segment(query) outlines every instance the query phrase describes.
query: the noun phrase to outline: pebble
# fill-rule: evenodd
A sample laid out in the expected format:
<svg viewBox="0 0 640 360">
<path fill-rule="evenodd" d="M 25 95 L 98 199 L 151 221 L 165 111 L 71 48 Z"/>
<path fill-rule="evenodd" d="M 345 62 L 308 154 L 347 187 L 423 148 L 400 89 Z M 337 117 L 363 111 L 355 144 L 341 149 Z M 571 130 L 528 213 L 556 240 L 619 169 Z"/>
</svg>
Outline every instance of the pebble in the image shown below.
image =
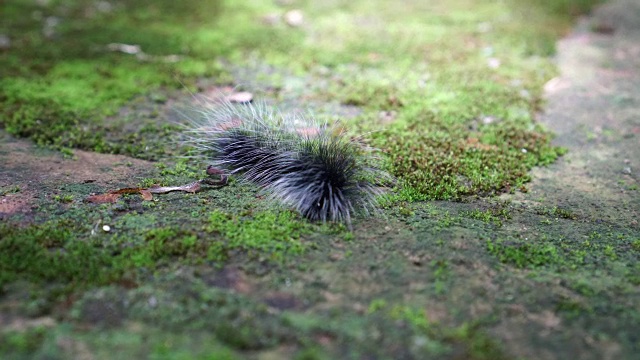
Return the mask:
<svg viewBox="0 0 640 360">
<path fill-rule="evenodd" d="M 249 92 L 238 92 L 233 94 L 232 94 L 227 97 L 227 100 L 232 103 L 239 103 L 243 104 L 251 102 L 253 98 L 253 94 Z"/>
<path fill-rule="evenodd" d="M 284 14 L 284 20 L 288 25 L 293 27 L 297 27 L 301 26 L 304 22 L 304 16 L 302 11 L 298 10 L 290 10 Z"/>
<path fill-rule="evenodd" d="M 491 57 L 493 58 L 489 58 L 487 62 L 488 67 L 493 68 L 491 69 L 496 69 L 500 67 L 501 63 L 500 59 Z"/>
<path fill-rule="evenodd" d="M 0 34 L 0 50 L 9 49 L 11 45 L 11 41 L 9 37 L 8 36 L 4 34 Z"/>
</svg>

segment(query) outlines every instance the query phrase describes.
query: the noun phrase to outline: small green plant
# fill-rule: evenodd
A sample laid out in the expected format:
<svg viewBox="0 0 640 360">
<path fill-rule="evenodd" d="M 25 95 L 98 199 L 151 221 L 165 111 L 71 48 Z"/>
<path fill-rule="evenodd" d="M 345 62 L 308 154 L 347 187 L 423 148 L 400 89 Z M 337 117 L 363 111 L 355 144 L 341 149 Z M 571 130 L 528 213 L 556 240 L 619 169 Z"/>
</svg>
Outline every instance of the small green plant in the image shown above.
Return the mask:
<svg viewBox="0 0 640 360">
<path fill-rule="evenodd" d="M 184 159 L 181 159 L 172 166 L 174 167 L 169 167 L 165 164 L 161 163 L 156 164 L 156 167 L 161 170 L 159 175 L 166 176 L 178 176 L 190 178 L 197 178 L 202 175 L 201 169 L 197 168 Z"/>
<path fill-rule="evenodd" d="M 446 282 L 450 275 L 449 263 L 445 260 L 433 260 L 430 264 L 433 272 L 434 282 L 433 286 L 436 294 L 443 294 L 445 291 Z"/>
<path fill-rule="evenodd" d="M 308 233 L 311 225 L 302 220 L 294 213 L 289 211 L 277 212 L 262 212 L 249 217 L 243 218 L 218 211 L 214 211 L 210 216 L 207 231 L 221 234 L 222 240 L 209 248 L 208 256 L 212 260 L 218 260 L 226 258 L 228 252 L 232 250 L 242 250 L 250 255 L 282 262 L 287 254 L 300 254 L 305 250 L 305 246 L 300 239 L 302 235 Z"/>
<path fill-rule="evenodd" d="M 66 195 L 54 195 L 53 199 L 58 202 L 65 203 L 69 203 L 73 202 L 73 196 L 69 194 L 64 194 Z"/>
<path fill-rule="evenodd" d="M 16 185 L 14 186 L 9 186 L 4 188 L 0 188 L 0 196 L 4 196 L 8 194 L 17 193 L 21 191 L 21 190 L 20 186 Z"/>
<path fill-rule="evenodd" d="M 368 318 L 375 318 L 379 321 L 392 320 L 396 325 L 401 324 L 402 328 L 408 328 L 415 337 L 421 336 L 429 339 L 424 349 L 430 353 L 442 355 L 450 352 L 452 346 L 457 353 L 462 352 L 465 359 L 479 359 L 494 360 L 506 358 L 499 346 L 487 335 L 478 330 L 476 324 L 470 323 L 465 323 L 460 326 L 452 328 L 446 328 L 435 322 L 430 321 L 427 312 L 423 309 L 401 304 L 392 305 L 381 299 L 376 299 L 369 304 Z"/>
<path fill-rule="evenodd" d="M 56 222 L 49 222 L 39 225 L 35 225 L 22 229 L 0 223 L 0 287 L 17 279 L 25 279 L 36 283 L 49 281 L 54 282 L 61 281 L 72 286 L 79 286 L 105 283 L 117 277 L 119 269 L 112 267 L 113 259 L 110 255 L 95 250 L 90 242 L 79 240 L 73 233 L 71 224 Z"/>
<path fill-rule="evenodd" d="M 143 188 L 148 188 L 154 185 L 165 185 L 159 179 L 153 178 L 144 178 L 138 183 L 138 187 Z"/>
<path fill-rule="evenodd" d="M 480 220 L 488 224 L 492 224 L 500 228 L 503 225 L 502 220 L 508 218 L 509 216 L 506 209 L 498 209 L 500 210 L 488 209 L 483 211 L 478 209 L 466 212 L 462 215 L 470 218 Z"/>
<path fill-rule="evenodd" d="M 555 207 L 551 210 L 551 215 L 561 218 L 565 219 L 576 220 L 577 216 L 572 212 L 566 209 Z"/>
<path fill-rule="evenodd" d="M 548 265 L 557 264 L 561 261 L 561 257 L 556 247 L 550 244 L 521 243 L 509 242 L 502 240 L 487 240 L 486 245 L 488 251 L 502 262 L 512 264 L 519 268 L 544 266 Z"/>
<path fill-rule="evenodd" d="M 18 358 L 27 358 L 40 347 L 46 335 L 46 328 L 42 327 L 37 327 L 23 331 L 6 331 L 0 332 L 0 354 L 18 354 L 23 355 Z"/>
<path fill-rule="evenodd" d="M 438 225 L 443 228 L 447 228 L 455 225 L 459 223 L 459 218 L 456 216 L 451 215 L 447 210 L 440 219 L 439 218 Z"/>
</svg>

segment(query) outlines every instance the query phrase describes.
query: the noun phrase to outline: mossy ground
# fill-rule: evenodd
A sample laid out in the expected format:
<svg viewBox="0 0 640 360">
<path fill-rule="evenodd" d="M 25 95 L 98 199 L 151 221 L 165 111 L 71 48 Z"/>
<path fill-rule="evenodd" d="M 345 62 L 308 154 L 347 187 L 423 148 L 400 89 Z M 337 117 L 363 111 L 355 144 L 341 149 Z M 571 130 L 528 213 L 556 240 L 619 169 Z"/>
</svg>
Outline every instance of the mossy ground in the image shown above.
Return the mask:
<svg viewBox="0 0 640 360">
<path fill-rule="evenodd" d="M 573 133 L 560 131 L 562 144 L 573 151 L 586 138 L 587 146 L 568 159 L 582 165 L 594 154 L 603 158 L 590 169 L 597 184 L 625 191 L 625 198 L 613 191 L 584 195 L 563 180 L 584 184 L 583 174 L 563 163 L 542 172 L 549 183 L 528 183 L 532 166 L 552 164 L 565 150 L 551 143 L 552 134 L 534 120 L 543 107 L 543 85 L 559 72 L 551 61 L 557 39 L 570 28 L 575 16 L 589 10 L 595 1 L 469 1 L 349 2 L 113 1 L 54 0 L 46 2 L 9 0 L 4 5 L 0 33 L 10 40 L 0 59 L 0 124 L 4 129 L 0 151 L 0 353 L 3 358 L 113 358 L 115 348 L 121 358 L 297 358 L 301 359 L 346 358 L 630 358 L 638 352 L 640 231 L 636 220 L 639 195 L 633 172 L 611 180 L 606 149 L 618 149 L 621 158 L 633 159 L 637 125 L 631 116 L 617 128 L 606 127 L 569 142 Z M 174 147 L 180 115 L 171 109 L 191 105 L 191 93 L 208 92 L 226 85 L 249 90 L 290 112 L 310 107 L 318 117 L 341 120 L 383 153 L 398 183 L 379 215 L 355 220 L 352 230 L 340 225 L 313 224 L 263 198 L 257 188 L 235 182 L 194 194 L 170 193 L 145 202 L 137 195 L 127 195 L 114 204 L 92 204 L 81 201 L 89 195 L 124 187 L 184 184 L 204 176 L 203 165 L 178 158 L 187 151 Z M 628 111 L 637 99 L 630 90 L 616 101 L 614 111 Z M 288 26 L 282 14 L 300 8 L 306 18 L 300 26 Z M 109 44 L 140 45 L 137 54 L 125 54 Z M 25 137 L 46 148 L 35 148 L 12 137 Z"/>
</svg>

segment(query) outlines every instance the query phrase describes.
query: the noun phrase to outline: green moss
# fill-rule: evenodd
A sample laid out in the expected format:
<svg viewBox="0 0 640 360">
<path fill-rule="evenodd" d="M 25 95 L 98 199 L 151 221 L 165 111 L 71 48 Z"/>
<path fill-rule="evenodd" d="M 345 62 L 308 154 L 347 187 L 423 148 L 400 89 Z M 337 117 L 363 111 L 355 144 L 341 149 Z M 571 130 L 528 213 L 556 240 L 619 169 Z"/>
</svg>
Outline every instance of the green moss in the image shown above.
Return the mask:
<svg viewBox="0 0 640 360">
<path fill-rule="evenodd" d="M 74 358 L 81 354 L 94 356 L 98 358 L 113 358 L 113 349 L 118 348 L 118 356 L 129 358 L 178 359 L 213 359 L 230 360 L 240 358 L 236 352 L 216 341 L 212 340 L 210 336 L 176 333 L 161 332 L 153 328 L 122 330 L 103 329 L 92 331 L 77 331 L 67 324 L 63 324 L 51 329 L 38 327 L 21 331 L 12 331 L 0 333 L 0 351 L 6 359 L 26 359 L 35 357 L 54 358 Z M 60 346 L 61 343 L 72 346 Z"/>
<path fill-rule="evenodd" d="M 111 259 L 108 255 L 95 251 L 94 245 L 89 242 L 78 241 L 70 224 L 51 222 L 22 229 L 16 228 L 8 224 L 0 224 L 0 287 L 18 279 L 24 279 L 34 282 L 41 283 L 49 281 L 62 283 L 72 287 L 80 287 L 90 284 L 99 284 L 111 281 L 118 275 L 118 270 L 111 268 Z"/>
<path fill-rule="evenodd" d="M 535 267 L 558 264 L 562 259 L 557 248 L 550 244 L 505 242 L 501 240 L 495 241 L 488 240 L 486 244 L 488 251 L 502 262 L 509 263 L 521 268 L 528 267 Z"/>
<path fill-rule="evenodd" d="M 585 15 L 596 5 L 603 2 L 603 0 L 560 0 L 552 2 L 548 2 L 543 0 L 526 1 L 531 5 L 539 7 L 545 10 L 549 14 L 561 18 L 565 18 L 568 16 Z M 515 0 L 519 2 L 523 0 Z"/>
<path fill-rule="evenodd" d="M 82 218 L 73 217 L 75 210 L 70 209 L 69 220 L 51 221 L 43 224 L 20 228 L 7 224 L 0 225 L 0 287 L 21 279 L 38 284 L 48 282 L 64 285 L 68 291 L 119 281 L 125 274 L 135 274 L 135 269 L 155 269 L 175 263 L 194 264 L 210 261 L 222 264 L 234 253 L 264 261 L 281 262 L 288 258 L 302 254 L 305 249 L 301 236 L 310 232 L 310 225 L 291 212 L 258 212 L 241 216 L 226 214 L 220 211 L 211 212 L 205 234 L 178 228 L 179 219 L 168 219 L 172 226 L 158 226 L 158 218 L 126 215 L 115 220 L 111 220 L 103 215 L 97 223 L 110 223 L 110 232 L 101 231 L 97 225 L 90 231 L 85 226 Z M 95 220 L 83 219 L 94 224 Z"/>
<path fill-rule="evenodd" d="M 555 206 L 551 208 L 544 208 L 544 207 L 536 209 L 536 213 L 542 215 L 546 215 L 560 219 L 575 220 L 578 218 L 576 214 L 574 214 L 571 210 Z"/>
<path fill-rule="evenodd" d="M 310 231 L 309 225 L 291 212 L 259 212 L 242 216 L 227 214 L 215 209 L 209 216 L 209 223 L 204 234 L 181 230 L 174 226 L 154 228 L 155 220 L 140 230 L 138 221 L 123 226 L 137 228 L 140 240 L 131 237 L 127 239 L 119 238 L 113 239 L 112 243 L 122 250 L 119 259 L 123 267 L 138 267 L 143 266 L 153 268 L 178 260 L 184 263 L 201 263 L 205 261 L 213 261 L 220 265 L 229 259 L 231 253 L 267 261 L 281 261 L 303 253 L 305 247 L 300 237 Z"/>
<path fill-rule="evenodd" d="M 68 322 L 56 324 L 50 327 L 0 333 L 0 349 L 4 355 L 25 356 L 36 354 L 66 358 L 73 356 L 74 347 L 55 346 L 63 341 L 83 344 L 83 350 L 100 358 L 111 358 L 113 348 L 118 348 L 121 355 L 131 359 L 148 356 L 163 358 L 237 358 L 241 350 L 275 352 L 279 358 L 288 356 L 280 352 L 284 347 L 288 354 L 296 353 L 298 358 L 374 357 L 383 359 L 396 358 L 399 353 L 408 358 L 461 356 L 467 359 L 503 359 L 505 355 L 498 345 L 471 323 L 449 327 L 430 320 L 423 309 L 406 305 L 392 305 L 380 300 L 366 316 L 349 310 L 338 314 L 306 314 L 296 311 L 278 311 L 243 295 L 212 287 L 188 277 L 167 276 L 155 285 L 126 290 L 115 287 L 105 287 L 81 297 L 73 305 L 72 315 Z M 92 318 L 105 316 L 118 317 L 118 321 L 128 320 L 136 325 L 114 329 L 108 325 L 98 329 L 82 329 L 77 327 Z M 373 334 L 383 331 L 386 335 L 375 340 L 365 334 Z M 331 339 L 329 346 L 318 339 Z"/>
<path fill-rule="evenodd" d="M 220 233 L 224 238 L 224 242 L 218 243 L 210 248 L 208 254 L 209 259 L 216 260 L 225 258 L 230 250 L 241 250 L 253 256 L 279 261 L 283 260 L 289 255 L 301 254 L 305 247 L 300 238 L 302 234 L 308 233 L 310 229 L 308 225 L 292 212 L 281 212 L 277 213 L 269 212 L 256 214 L 250 218 L 245 218 L 234 216 L 215 210 L 209 217 L 208 231 Z"/>
<path fill-rule="evenodd" d="M 573 298 L 565 297 L 561 297 L 557 302 L 556 307 L 556 311 L 564 313 L 566 317 L 572 318 L 576 318 L 580 316 L 593 311 L 594 310 L 587 306 L 583 303 Z"/>
<path fill-rule="evenodd" d="M 412 345 L 413 352 L 435 356 L 443 356 L 447 354 L 455 353 L 467 359 L 503 359 L 507 358 L 501 347 L 488 336 L 477 329 L 476 325 L 465 323 L 459 327 L 451 328 L 444 327 L 437 323 L 429 321 L 428 315 L 424 310 L 402 305 L 389 306 L 384 301 L 377 299 L 369 307 L 369 316 L 383 322 L 379 317 L 388 317 L 401 326 L 407 326 L 412 330 L 414 341 L 421 342 L 421 346 Z"/>
<path fill-rule="evenodd" d="M 46 335 L 46 329 L 43 327 L 38 327 L 25 331 L 12 331 L 0 332 L 0 353 L 9 358 L 27 358 L 38 350 L 41 346 Z"/>
<path fill-rule="evenodd" d="M 93 205 L 78 201 L 90 193 L 109 191 L 99 185 L 71 184 L 57 198 L 46 186 L 30 185 L 39 195 L 33 226 L 0 223 L 0 285 L 5 291 L 0 308 L 31 316 L 54 315 L 56 321 L 70 321 L 47 329 L 0 332 L 1 356 L 73 358 L 62 345 L 70 340 L 97 358 L 111 358 L 115 348 L 126 358 L 235 358 L 243 356 L 282 358 L 441 358 L 498 359 L 506 356 L 492 335 L 508 321 L 515 302 L 533 314 L 556 309 L 563 322 L 554 330 L 563 338 L 586 332 L 597 341 L 615 341 L 629 354 L 638 317 L 634 295 L 640 280 L 638 233 L 626 226 L 596 222 L 563 206 L 537 209 L 509 207 L 486 202 L 410 204 L 424 199 L 460 199 L 472 195 L 490 195 L 522 189 L 532 166 L 549 164 L 566 151 L 550 145 L 551 135 L 534 122 L 543 105 L 542 85 L 557 73 L 549 58 L 557 38 L 568 27 L 571 13 L 584 11 L 593 1 L 409 1 L 398 7 L 382 1 L 354 1 L 332 6 L 319 2 L 296 2 L 307 17 L 303 27 L 286 26 L 278 16 L 293 6 L 283 2 L 153 1 L 114 1 L 111 12 L 99 12 L 94 1 L 74 0 L 39 2 L 7 1 L 0 31 L 12 40 L 0 60 L 0 127 L 49 147 L 119 153 L 152 160 L 164 159 L 155 173 L 132 177 L 128 186 L 173 185 L 188 183 L 204 176 L 204 168 L 185 161 L 169 162 L 165 157 L 184 154 L 170 146 L 179 127 L 162 123 L 174 98 L 220 85 L 238 83 L 289 108 L 319 105 L 319 118 L 333 119 L 339 114 L 360 114 L 344 124 L 363 134 L 362 141 L 379 148 L 399 185 L 385 209 L 389 219 L 354 222 L 356 232 L 310 224 L 289 211 L 279 212 L 252 187 L 237 182 L 193 194 L 177 193 L 154 195 L 154 201 L 144 202 L 137 196 L 125 196 L 116 204 Z M 473 301 L 484 296 L 484 280 L 467 276 L 499 262 L 489 305 L 490 324 L 458 323 L 478 318 Z M 234 265 L 249 278 L 248 295 L 210 285 Z M 267 297 L 283 290 L 303 309 L 282 310 L 268 304 Z M 428 317 L 434 295 L 447 303 L 443 325 Z M 108 50 L 109 43 L 140 45 L 145 57 Z M 52 39 L 42 35 L 45 19 L 52 16 L 61 20 Z M 113 309 L 120 326 L 111 330 L 100 320 Z M 252 276 L 253 269 L 267 263 L 270 273 Z M 535 335 L 536 326 L 525 328 L 523 342 Z M 345 255 L 342 260 L 327 262 L 333 250 Z M 513 278 L 504 266 L 522 268 Z M 22 298 L 22 288 L 38 289 Z M 11 186 L 0 193 L 14 198 Z M 512 281 L 525 273 L 526 281 Z M 420 261 L 406 261 L 414 254 Z"/>
<path fill-rule="evenodd" d="M 218 0 L 188 1 L 177 7 L 170 1 L 119 2 L 106 10 L 87 0 L 73 0 L 40 4 L 10 0 L 2 9 L 8 14 L 0 32 L 11 39 L 12 44 L 0 61 L 1 74 L 0 87 L 0 125 L 12 134 L 32 138 L 39 144 L 62 148 L 79 148 L 102 152 L 123 153 L 143 158 L 157 158 L 157 154 L 149 157 L 147 145 L 155 143 L 149 138 L 142 144 L 123 128 L 109 126 L 108 118 L 118 114 L 119 109 L 135 97 L 165 88 L 179 88 L 191 84 L 196 77 L 209 76 L 224 82 L 230 81 L 228 73 L 220 61 L 222 56 L 231 56 L 245 49 L 255 49 L 266 45 L 287 48 L 290 37 L 279 36 L 280 29 L 266 29 L 253 20 L 254 13 L 262 9 L 229 4 L 223 9 Z M 121 53 L 112 44 L 137 45 L 137 54 Z"/>
<path fill-rule="evenodd" d="M 528 171 L 532 166 L 550 163 L 562 152 L 549 145 L 549 136 L 539 132 L 498 125 L 494 127 L 487 126 L 477 133 L 469 133 L 458 125 L 442 125 L 443 119 L 434 114 L 414 118 L 402 129 L 391 129 L 375 135 L 380 146 L 396 156 L 390 170 L 401 179 L 404 185 L 413 188 L 419 199 L 455 199 L 472 194 L 492 194 L 512 191 L 519 188 L 529 180 Z M 416 195 L 412 195 L 410 199 L 415 199 Z"/>
<path fill-rule="evenodd" d="M 56 195 L 52 198 L 56 201 L 63 203 L 69 203 L 73 202 L 73 197 L 74 196 L 66 194 L 68 195 Z"/>
<path fill-rule="evenodd" d="M 560 24 L 568 24 L 568 17 L 540 4 L 536 7 L 518 2 L 510 2 L 500 5 L 484 2 L 474 4 L 474 13 L 464 11 L 466 4 L 447 1 L 446 21 L 438 15 L 442 4 L 416 5 L 390 10 L 385 15 L 385 29 L 373 33 L 369 28 L 357 29 L 347 14 L 316 25 L 327 31 L 326 39 L 319 30 L 319 44 L 330 47 L 322 41 L 336 36 L 346 41 L 331 53 L 341 60 L 333 69 L 335 81 L 328 96 L 337 97 L 343 104 L 361 106 L 365 112 L 354 121 L 362 132 L 369 133 L 371 143 L 388 155 L 391 172 L 399 178 L 402 189 L 398 191 L 406 200 L 457 199 L 470 194 L 483 195 L 514 191 L 529 180 L 527 173 L 532 166 L 550 164 L 566 150 L 550 145 L 550 134 L 534 125 L 534 117 L 541 105 L 541 86 L 556 73 L 549 62 L 530 55 L 548 55 L 553 52 L 555 40 L 562 31 Z M 531 44 L 526 51 L 514 45 L 525 43 L 527 39 L 542 39 L 540 45 Z M 375 17 L 371 8 L 353 5 L 359 14 Z M 381 124 L 381 110 L 390 119 Z M 496 19 L 497 12 L 505 15 L 505 20 Z M 332 65 L 331 60 L 321 57 L 321 62 Z M 489 61 L 500 61 L 498 65 L 491 67 Z M 416 12 L 421 14 L 420 21 L 414 16 Z"/>
<path fill-rule="evenodd" d="M 21 190 L 20 186 L 16 185 L 14 186 L 4 186 L 1 188 L 0 189 L 0 196 L 4 196 L 8 194 L 19 193 Z"/>
<path fill-rule="evenodd" d="M 568 24 L 572 15 L 586 11 L 595 1 L 582 0 L 532 4 L 517 0 L 501 3 L 479 2 L 471 13 L 463 0 L 389 8 L 383 13 L 384 27 L 356 26 L 353 15 L 382 20 L 378 6 L 360 2 L 338 9 L 307 3 L 304 10 L 315 15 L 302 29 L 287 28 L 284 24 L 258 20 L 263 16 L 282 9 L 265 3 L 225 3 L 214 0 L 185 2 L 179 9 L 170 1 L 123 3 L 102 11 L 92 1 L 74 0 L 63 3 L 53 2 L 41 5 L 10 1 L 5 10 L 11 15 L 2 30 L 16 44 L 2 61 L 2 124 L 12 134 L 33 138 L 37 143 L 62 148 L 80 148 L 103 152 L 121 153 L 147 159 L 157 159 L 172 151 L 162 144 L 170 143 L 171 133 L 149 134 L 142 130 L 108 125 L 107 119 L 135 97 L 149 93 L 154 102 L 160 88 L 190 86 L 198 76 L 216 77 L 218 82 L 230 82 L 228 60 L 250 68 L 278 67 L 260 72 L 270 87 L 283 87 L 292 76 L 277 80 L 289 71 L 304 77 L 318 67 L 329 67 L 332 77 L 308 80 L 328 83 L 326 87 L 312 88 L 313 96 L 361 107 L 365 110 L 358 127 L 371 134 L 372 144 L 385 150 L 393 173 L 401 179 L 399 194 L 406 200 L 431 199 L 456 199 L 469 194 L 493 194 L 521 188 L 531 167 L 551 163 L 564 151 L 550 145 L 548 133 L 532 126 L 534 114 L 540 109 L 542 84 L 555 74 L 549 61 L 530 56 L 552 54 L 555 40 Z M 42 22 L 47 16 L 62 19 L 49 39 L 41 33 Z M 398 113 L 393 124 L 383 130 L 376 118 L 382 109 Z M 115 42 L 139 46 L 138 55 L 111 51 L 107 46 Z M 501 65 L 490 68 L 486 61 L 499 58 Z M 42 13 L 42 18 L 26 16 L 33 13 Z"/>
<path fill-rule="evenodd" d="M 197 169 L 190 163 L 184 159 L 179 159 L 172 167 L 160 162 L 155 164 L 160 171 L 160 176 L 184 177 L 194 179 L 198 177 L 199 173 L 202 173 L 202 169 Z"/>
<path fill-rule="evenodd" d="M 634 265 L 636 266 L 631 266 L 628 272 L 625 276 L 626 280 L 628 280 L 631 284 L 636 286 L 640 285 L 640 263 L 638 263 Z"/>
<path fill-rule="evenodd" d="M 122 61 L 116 64 L 103 63 L 85 60 L 68 60 L 54 65 L 45 76 L 34 79 L 15 77 L 3 79 L 2 83 L 7 103 L 11 104 L 18 103 L 24 105 L 34 101 L 51 102 L 51 106 L 58 108 L 61 112 L 72 112 L 81 117 L 91 113 L 98 108 L 103 115 L 114 115 L 121 106 L 135 95 L 140 94 L 142 89 L 158 86 L 169 81 L 167 77 L 159 76 L 156 68 L 138 64 L 132 61 Z"/>
<path fill-rule="evenodd" d="M 546 230 L 554 235 L 543 234 L 532 238 L 503 240 L 486 240 L 486 250 L 502 262 L 522 268 L 537 268 L 560 269 L 564 271 L 575 271 L 579 269 L 588 273 L 592 269 L 597 272 L 603 272 L 613 274 L 627 274 L 626 270 L 615 270 L 617 266 L 632 267 L 638 260 L 638 253 L 627 249 L 633 249 L 633 237 L 623 234 L 609 233 L 605 234 L 595 231 L 585 234 L 579 234 L 569 231 L 569 235 L 558 235 L 558 231 Z M 548 221 L 547 226 L 559 226 Z"/>
<path fill-rule="evenodd" d="M 143 242 L 140 246 L 128 247 L 123 250 L 122 260 L 127 263 L 131 263 L 131 266 L 138 267 L 144 266 L 151 267 L 155 267 L 167 260 L 196 258 L 206 252 L 207 244 L 201 241 L 199 242 L 195 234 L 168 227 L 151 229 L 145 232 Z"/>
<path fill-rule="evenodd" d="M 489 209 L 483 211 L 478 209 L 470 211 L 463 213 L 463 216 L 473 219 L 477 219 L 487 223 L 493 224 L 498 227 L 502 226 L 504 220 L 511 218 L 508 212 L 505 208 L 501 206 L 497 206 L 497 207 Z"/>
<path fill-rule="evenodd" d="M 436 294 L 443 294 L 446 290 L 447 282 L 451 275 L 450 264 L 445 260 L 441 259 L 431 261 L 430 265 L 433 272 L 433 276 L 435 280 L 433 284 L 434 290 Z"/>
<path fill-rule="evenodd" d="M 455 225 L 459 225 L 460 221 L 460 217 L 452 215 L 447 211 L 442 214 L 442 215 L 438 220 L 437 225 L 442 228 L 447 228 L 451 227 Z M 438 215 L 440 214 L 434 213 L 434 215 Z"/>
</svg>

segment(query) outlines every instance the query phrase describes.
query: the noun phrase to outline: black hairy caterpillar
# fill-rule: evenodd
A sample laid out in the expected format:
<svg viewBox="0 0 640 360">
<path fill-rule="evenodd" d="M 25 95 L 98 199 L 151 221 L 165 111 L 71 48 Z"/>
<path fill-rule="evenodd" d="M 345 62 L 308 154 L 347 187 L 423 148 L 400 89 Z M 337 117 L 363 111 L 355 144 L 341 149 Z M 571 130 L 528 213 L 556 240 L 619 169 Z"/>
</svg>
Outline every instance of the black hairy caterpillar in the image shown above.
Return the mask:
<svg viewBox="0 0 640 360">
<path fill-rule="evenodd" d="M 375 208 L 376 197 L 381 193 L 378 183 L 388 175 L 373 164 L 375 162 L 370 149 L 346 136 L 339 127 L 317 122 L 300 116 L 285 116 L 263 103 L 233 104 L 225 100 L 207 103 L 198 112 L 197 119 L 192 119 L 186 132 L 187 138 L 186 142 L 194 146 L 202 156 L 211 161 L 212 165 L 262 187 L 272 199 L 276 199 L 292 207 L 302 215 L 311 220 L 351 223 L 352 214 L 358 210 L 370 211 Z"/>
</svg>

